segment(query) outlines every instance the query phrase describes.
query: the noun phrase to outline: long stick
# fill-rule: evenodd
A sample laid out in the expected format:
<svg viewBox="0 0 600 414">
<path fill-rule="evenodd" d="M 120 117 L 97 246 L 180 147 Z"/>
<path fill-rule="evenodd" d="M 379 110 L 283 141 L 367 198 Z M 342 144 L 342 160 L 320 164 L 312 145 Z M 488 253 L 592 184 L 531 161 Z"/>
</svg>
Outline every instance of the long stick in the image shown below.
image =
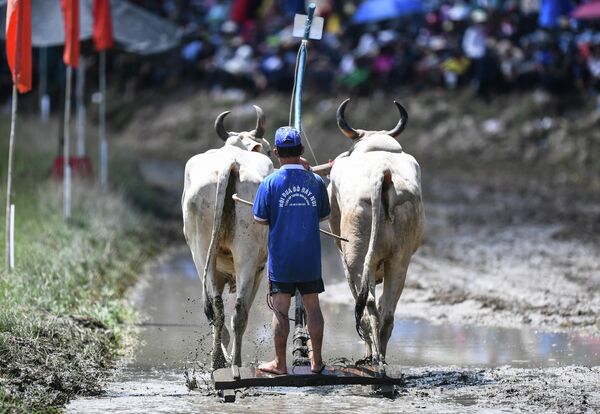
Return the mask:
<svg viewBox="0 0 600 414">
<path fill-rule="evenodd" d="M 349 240 L 340 236 L 322 229 L 319 229 L 320 232 L 326 235 L 345 242 L 348 242 Z M 232 199 L 235 201 L 251 206 L 253 206 L 253 203 L 242 198 L 238 197 L 237 193 L 232 195 Z"/>
<path fill-rule="evenodd" d="M 9 152 L 8 167 L 7 184 L 6 207 L 5 236 L 5 257 L 6 267 L 9 272 L 11 270 L 10 263 L 11 240 L 10 233 L 10 207 L 12 203 L 12 184 L 13 162 L 13 154 L 15 135 L 15 130 L 17 110 L 17 102 L 18 96 L 16 84 L 13 84 L 12 99 L 11 124 L 9 143 Z"/>
<path fill-rule="evenodd" d="M 64 218 L 69 219 L 71 215 L 71 208 L 70 204 L 71 200 L 71 170 L 69 163 L 70 153 L 70 123 L 71 101 L 72 68 L 72 67 L 67 64 L 66 73 L 65 102 L 64 125 L 63 159 L 63 181 L 64 189 L 63 187 Z"/>
</svg>

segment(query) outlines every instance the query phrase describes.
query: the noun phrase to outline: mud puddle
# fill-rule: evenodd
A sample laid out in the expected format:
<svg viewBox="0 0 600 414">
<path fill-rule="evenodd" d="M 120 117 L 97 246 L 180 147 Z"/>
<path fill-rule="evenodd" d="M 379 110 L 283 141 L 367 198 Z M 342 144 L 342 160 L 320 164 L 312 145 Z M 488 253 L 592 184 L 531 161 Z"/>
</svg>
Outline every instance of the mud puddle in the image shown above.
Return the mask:
<svg viewBox="0 0 600 414">
<path fill-rule="evenodd" d="M 574 333 L 555 333 L 524 329 L 479 327 L 453 324 L 431 324 L 421 319 L 397 319 L 390 345 L 388 363 L 403 366 L 407 386 L 398 389 L 399 396 L 393 401 L 372 396 L 369 387 L 346 387 L 257 389 L 245 390 L 234 405 L 224 405 L 210 392 L 209 377 L 205 368 L 210 353 L 210 329 L 201 310 L 201 287 L 189 254 L 183 247 L 150 270 L 145 283 L 135 294 L 136 305 L 148 317 L 140 326 L 141 345 L 136 352 L 134 359 L 117 374 L 114 382 L 108 383 L 104 396 L 76 400 L 67 407 L 67 413 L 115 412 L 120 413 L 155 412 L 239 412 L 258 411 L 267 408 L 277 411 L 295 411 L 300 403 L 311 412 L 371 412 L 376 408 L 378 412 L 419 411 L 477 411 L 485 406 L 492 413 L 500 397 L 503 405 L 527 410 L 531 407 L 552 409 L 538 400 L 530 402 L 519 395 L 519 389 L 537 381 L 547 381 L 534 387 L 537 392 L 549 393 L 552 388 L 561 386 L 562 400 L 580 407 L 584 397 L 587 405 L 600 407 L 600 396 L 593 383 L 600 380 L 600 338 Z M 326 359 L 331 362 L 339 358 L 361 358 L 363 349 L 354 328 L 351 308 L 347 303 L 325 302 L 323 306 L 326 328 L 324 351 Z M 244 343 L 244 364 L 268 359 L 272 354 L 269 323 L 270 313 L 264 302 L 264 286 L 256 297 Z M 342 289 L 341 280 L 329 281 L 327 288 L 331 295 Z M 187 388 L 184 373 L 198 382 L 199 388 L 190 392 Z M 230 316 L 233 301 L 228 299 L 226 306 Z M 334 263 L 324 263 L 324 268 L 335 268 Z"/>
</svg>

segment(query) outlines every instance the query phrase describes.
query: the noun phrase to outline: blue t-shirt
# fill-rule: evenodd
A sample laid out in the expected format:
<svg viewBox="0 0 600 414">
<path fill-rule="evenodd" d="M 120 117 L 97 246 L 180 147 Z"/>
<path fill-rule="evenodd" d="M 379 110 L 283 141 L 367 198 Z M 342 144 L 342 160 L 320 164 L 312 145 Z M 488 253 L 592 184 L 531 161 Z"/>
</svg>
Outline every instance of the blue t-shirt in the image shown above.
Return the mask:
<svg viewBox="0 0 600 414">
<path fill-rule="evenodd" d="M 255 219 L 269 222 L 268 259 L 269 275 L 270 281 L 291 283 L 315 281 L 321 278 L 321 252 L 319 228 L 319 222 L 330 214 L 330 207 L 325 185 L 321 177 L 304 169 L 300 164 L 286 164 L 279 170 L 266 177 L 260 185 L 255 198 L 253 212 Z"/>
</svg>

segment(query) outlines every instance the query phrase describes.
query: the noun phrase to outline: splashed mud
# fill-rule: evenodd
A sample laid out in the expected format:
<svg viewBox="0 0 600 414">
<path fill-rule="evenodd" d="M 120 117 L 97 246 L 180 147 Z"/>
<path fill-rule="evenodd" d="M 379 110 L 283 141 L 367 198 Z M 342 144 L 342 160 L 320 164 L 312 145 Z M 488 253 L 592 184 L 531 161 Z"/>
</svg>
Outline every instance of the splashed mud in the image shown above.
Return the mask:
<svg viewBox="0 0 600 414">
<path fill-rule="evenodd" d="M 115 381 L 108 384 L 105 396 L 73 401 L 67 408 L 68 413 L 120 412 L 125 413 L 159 412 L 171 413 L 196 411 L 200 408 L 214 412 L 247 412 L 266 406 L 278 411 L 292 411 L 299 403 L 311 412 L 369 412 L 428 411 L 451 412 L 474 412 L 484 409 L 493 412 L 499 407 L 523 411 L 555 410 L 565 412 L 600 408 L 600 394 L 595 386 L 600 380 L 600 338 L 576 333 L 543 332 L 530 329 L 497 328 L 430 323 L 421 319 L 397 319 L 390 347 L 390 364 L 402 365 L 406 383 L 397 389 L 397 398 L 392 401 L 375 396 L 368 387 L 347 387 L 247 389 L 238 393 L 238 403 L 224 406 L 214 395 L 207 369 L 211 344 L 210 329 L 201 313 L 200 288 L 194 268 L 187 252 L 182 250 L 169 260 L 158 265 L 150 275 L 147 284 L 137 299 L 149 318 L 140 326 L 142 345 L 138 350 L 135 359 L 116 375 Z M 326 325 L 325 354 L 329 362 L 345 357 L 360 358 L 363 346 L 354 332 L 349 304 L 324 303 Z M 270 330 L 266 322 L 271 315 L 260 294 L 256 299 L 244 345 L 244 359 L 246 363 L 266 359 L 271 355 Z M 231 311 L 231 299 L 226 306 Z"/>
</svg>

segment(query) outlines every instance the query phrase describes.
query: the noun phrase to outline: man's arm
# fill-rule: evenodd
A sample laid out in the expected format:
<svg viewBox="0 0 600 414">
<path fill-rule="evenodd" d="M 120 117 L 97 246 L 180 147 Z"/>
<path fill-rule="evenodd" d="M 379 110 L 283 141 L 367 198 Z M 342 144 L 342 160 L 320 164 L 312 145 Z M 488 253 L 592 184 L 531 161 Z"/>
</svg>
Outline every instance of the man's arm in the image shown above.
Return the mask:
<svg viewBox="0 0 600 414">
<path fill-rule="evenodd" d="M 255 198 L 253 205 L 253 217 L 255 222 L 262 225 L 269 225 L 270 210 L 268 188 L 264 180 L 259 186 Z"/>
<path fill-rule="evenodd" d="M 322 179 L 319 176 L 320 195 L 320 212 L 319 210 L 320 221 L 324 221 L 328 219 L 331 211 L 328 195 L 327 189 Z"/>
<path fill-rule="evenodd" d="M 269 225 L 269 221 L 264 219 L 262 219 L 258 217 L 254 216 L 254 219 L 255 223 L 262 225 Z"/>
</svg>

